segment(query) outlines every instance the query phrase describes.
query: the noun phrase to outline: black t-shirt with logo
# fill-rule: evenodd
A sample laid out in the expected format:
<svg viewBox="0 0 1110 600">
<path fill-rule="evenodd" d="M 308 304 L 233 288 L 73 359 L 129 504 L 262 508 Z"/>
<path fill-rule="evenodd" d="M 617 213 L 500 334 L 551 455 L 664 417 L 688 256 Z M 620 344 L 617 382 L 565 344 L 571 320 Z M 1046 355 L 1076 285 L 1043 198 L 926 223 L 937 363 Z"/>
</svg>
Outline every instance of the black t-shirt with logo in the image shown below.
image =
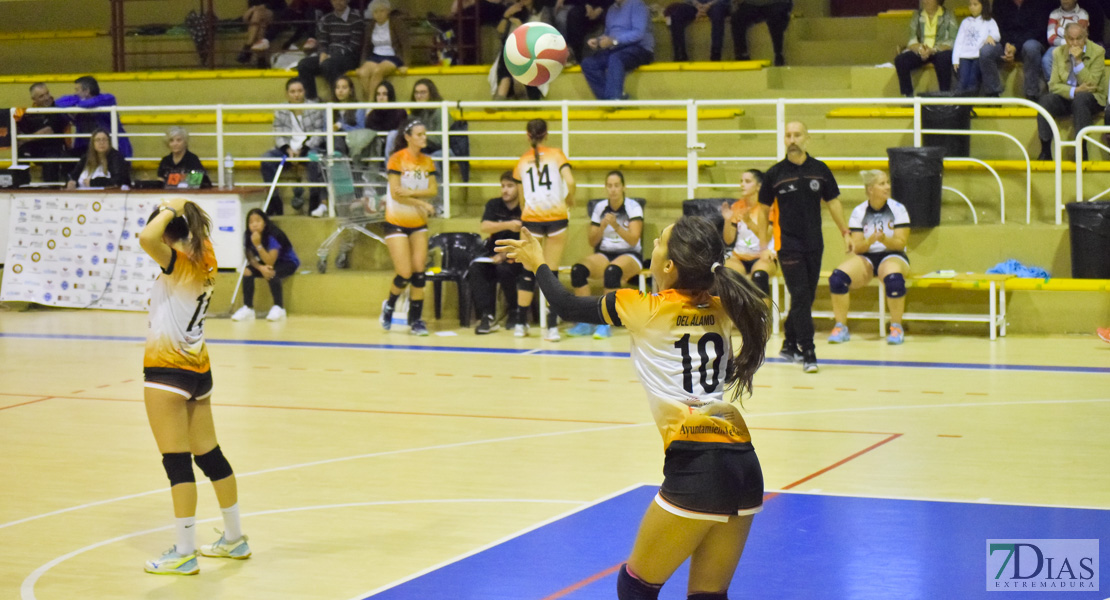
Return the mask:
<svg viewBox="0 0 1110 600">
<path fill-rule="evenodd" d="M 785 159 L 774 165 L 765 173 L 759 196 L 759 203 L 769 206 L 778 203 L 779 217 L 774 237 L 780 252 L 821 252 L 823 248 L 822 225 L 822 203 L 836 199 L 841 192 L 828 165 L 808 155 L 802 165 L 797 165 Z"/>
<path fill-rule="evenodd" d="M 510 210 L 501 198 L 493 198 L 487 202 L 481 221 L 502 222 L 516 220 L 521 220 L 522 210 L 519 201 L 515 208 Z M 486 248 L 488 255 L 493 255 L 495 251 L 495 245 L 497 240 L 506 239 L 519 239 L 519 233 L 508 230 L 504 230 L 493 234 L 486 240 Z"/>
</svg>

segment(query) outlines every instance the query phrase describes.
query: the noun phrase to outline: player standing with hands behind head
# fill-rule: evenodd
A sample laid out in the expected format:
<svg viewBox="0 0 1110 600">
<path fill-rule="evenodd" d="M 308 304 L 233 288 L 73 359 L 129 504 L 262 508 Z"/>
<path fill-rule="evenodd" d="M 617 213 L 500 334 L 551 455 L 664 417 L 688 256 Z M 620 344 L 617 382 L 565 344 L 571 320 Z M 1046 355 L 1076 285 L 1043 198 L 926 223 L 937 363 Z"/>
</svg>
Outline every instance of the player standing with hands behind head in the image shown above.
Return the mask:
<svg viewBox="0 0 1110 600">
<path fill-rule="evenodd" d="M 760 211 L 757 231 L 763 249 L 761 257 L 770 261 L 777 258 L 791 297 L 791 303 L 784 330 L 785 340 L 779 357 L 792 362 L 802 362 L 805 373 L 816 373 L 818 369 L 815 351 L 812 307 L 819 279 L 823 247 L 821 206 L 822 200 L 842 235 L 848 252 L 852 252 L 852 243 L 839 200 L 839 186 L 826 164 L 810 156 L 805 150 L 810 139 L 807 127 L 799 121 L 786 123 L 784 138 L 788 156 L 767 171 L 759 193 Z M 769 245 L 771 234 L 768 225 L 772 205 L 777 205 L 779 215 L 774 235 L 775 249 Z"/>
<path fill-rule="evenodd" d="M 544 261 L 557 276 L 559 266 L 565 246 L 569 221 L 569 208 L 573 206 L 576 185 L 570 164 L 561 150 L 543 145 L 547 138 L 548 129 L 546 120 L 533 118 L 527 125 L 527 134 L 532 149 L 522 155 L 513 172 L 514 179 L 521 184 L 524 204 L 522 211 L 523 226 L 539 239 L 543 239 Z M 518 337 L 527 336 L 528 310 L 532 302 L 536 278 L 526 273 L 518 285 L 518 312 L 514 334 Z M 560 341 L 556 318 L 553 312 L 543 337 L 547 341 Z"/>
<path fill-rule="evenodd" d="M 743 551 L 753 518 L 763 503 L 763 476 L 746 424 L 737 409 L 723 398 L 727 387 L 735 398 L 751 390 L 754 374 L 762 363 L 768 335 L 769 310 L 760 292 L 740 274 L 718 262 L 725 253 L 723 240 L 711 221 L 698 217 L 684 217 L 662 231 L 652 252 L 651 271 L 660 293 L 645 294 L 627 288 L 598 297 L 576 297 L 562 287 L 552 271 L 542 261 L 542 252 L 534 237 L 525 229 L 520 240 L 499 240 L 500 250 L 535 272 L 540 286 L 556 311 L 567 320 L 627 327 L 631 335 L 632 357 L 665 445 L 664 483 L 643 519 L 630 557 L 618 574 L 617 595 L 620 600 L 655 600 L 661 587 L 687 558 L 691 560 L 688 598 L 724 599 Z M 734 328 L 743 341 L 739 351 L 732 350 Z"/>
<path fill-rule="evenodd" d="M 425 281 L 424 271 L 428 250 L 427 218 L 435 212 L 434 206 L 428 200 L 438 195 L 438 185 L 435 176 L 435 165 L 431 158 L 421 152 L 427 145 L 427 127 L 418 119 L 410 118 L 400 127 L 395 145 L 387 164 L 388 186 L 386 213 L 384 229 L 386 242 L 396 274 L 390 288 L 388 299 L 383 302 L 380 320 L 383 328 L 387 331 L 391 328 L 393 312 L 398 298 L 411 281 L 412 287 L 408 318 L 411 335 L 428 336 L 428 331 L 422 315 Z"/>
<path fill-rule="evenodd" d="M 212 377 L 203 328 L 206 310 L 213 292 L 217 265 L 210 237 L 210 218 L 195 204 L 179 198 L 164 202 L 151 217 L 139 236 L 140 245 L 161 267 L 162 272 L 153 284 L 150 301 L 148 334 L 144 358 L 145 402 L 148 419 L 171 485 L 177 536 L 176 544 L 159 558 L 146 563 L 145 571 L 156 574 L 191 575 L 199 573 L 196 557 L 195 524 L 197 493 L 191 458 L 212 482 L 223 514 L 225 530 L 216 543 L 202 547 L 199 552 L 206 556 L 240 559 L 248 558 L 252 554 L 241 529 L 235 477 L 217 442 L 211 410 Z"/>
</svg>

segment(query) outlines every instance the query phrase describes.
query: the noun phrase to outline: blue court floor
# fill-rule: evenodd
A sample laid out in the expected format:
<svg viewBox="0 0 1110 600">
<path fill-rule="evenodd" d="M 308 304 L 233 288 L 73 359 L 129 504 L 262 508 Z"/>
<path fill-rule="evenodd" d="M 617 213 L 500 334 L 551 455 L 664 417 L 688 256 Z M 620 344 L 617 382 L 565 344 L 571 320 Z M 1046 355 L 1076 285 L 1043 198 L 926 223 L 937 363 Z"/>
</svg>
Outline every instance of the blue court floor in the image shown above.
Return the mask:
<svg viewBox="0 0 1110 600">
<path fill-rule="evenodd" d="M 906 599 L 1029 598 L 1059 597 L 1071 600 L 1106 598 L 1110 590 L 1079 590 L 1069 587 L 1090 573 L 1075 565 L 1071 569 L 1074 579 L 1061 572 L 1059 556 L 1049 584 L 1072 590 L 1060 596 L 1061 591 L 987 591 L 988 586 L 1009 580 L 1014 564 L 1002 567 L 1005 551 L 988 557 L 988 540 L 1093 539 L 1100 542 L 1110 540 L 1110 510 L 1082 509 L 832 496 L 783 492 L 769 496 L 762 512 L 755 517 L 752 532 L 730 591 L 730 599 Z M 641 516 L 658 488 L 644 485 L 589 507 L 369 597 L 375 600 L 411 600 L 437 598 L 460 600 L 614 600 L 617 566 L 628 556 Z M 661 599 L 685 599 L 687 572 L 685 564 L 662 590 Z M 1096 552 L 1093 560 L 1085 563 L 1097 573 L 1110 574 L 1110 560 Z M 1020 575 L 1033 574 L 1033 555 L 1019 549 Z"/>
</svg>

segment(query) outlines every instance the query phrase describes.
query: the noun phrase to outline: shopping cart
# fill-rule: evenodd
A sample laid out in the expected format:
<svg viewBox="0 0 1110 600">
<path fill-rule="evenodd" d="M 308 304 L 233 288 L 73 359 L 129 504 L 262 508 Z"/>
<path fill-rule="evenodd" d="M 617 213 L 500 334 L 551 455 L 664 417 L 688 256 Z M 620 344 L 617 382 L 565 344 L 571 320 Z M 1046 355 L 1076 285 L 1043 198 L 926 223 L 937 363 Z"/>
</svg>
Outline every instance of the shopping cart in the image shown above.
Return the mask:
<svg viewBox="0 0 1110 600">
<path fill-rule="evenodd" d="M 330 158 L 318 158 L 323 164 L 323 172 L 328 188 L 328 196 L 338 218 L 338 228 L 319 246 L 317 268 L 320 273 L 326 272 L 328 259 L 333 246 L 339 241 L 340 248 L 336 260 L 336 267 L 346 268 L 349 254 L 359 233 L 384 244 L 384 238 L 368 229 L 370 225 L 383 222 L 385 217 L 385 200 L 388 180 L 379 162 L 366 163 L 354 161 L 336 151 Z"/>
</svg>

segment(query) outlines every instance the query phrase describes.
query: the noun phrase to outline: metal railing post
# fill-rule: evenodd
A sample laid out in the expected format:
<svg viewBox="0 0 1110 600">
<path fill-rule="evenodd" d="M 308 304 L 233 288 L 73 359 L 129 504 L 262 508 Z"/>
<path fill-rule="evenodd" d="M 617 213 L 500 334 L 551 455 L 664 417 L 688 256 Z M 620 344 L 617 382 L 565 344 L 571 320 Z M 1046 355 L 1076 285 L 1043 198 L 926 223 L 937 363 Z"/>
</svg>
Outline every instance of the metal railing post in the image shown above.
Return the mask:
<svg viewBox="0 0 1110 600">
<path fill-rule="evenodd" d="M 226 185 L 225 161 L 224 120 L 223 105 L 219 103 L 216 107 L 216 152 L 218 169 L 217 170 L 218 179 L 217 184 L 220 189 L 225 189 Z"/>
<path fill-rule="evenodd" d="M 698 161 L 699 155 L 698 151 L 705 148 L 705 144 L 698 141 L 698 120 L 697 105 L 694 100 L 689 100 L 686 107 L 687 111 L 687 182 L 687 198 L 694 198 L 698 187 L 699 167 Z"/>
<path fill-rule="evenodd" d="M 110 129 L 112 146 L 117 149 L 119 148 L 119 117 L 116 106 L 112 106 L 110 109 Z M 91 145 L 91 138 L 90 143 Z"/>
<path fill-rule="evenodd" d="M 325 110 L 325 138 L 326 142 L 325 147 L 325 156 L 321 158 L 320 169 L 327 168 L 327 161 L 332 160 L 335 152 L 335 126 L 334 114 L 331 103 L 327 103 Z M 336 200 L 335 195 L 335 186 L 330 176 L 326 178 L 328 184 L 326 188 L 328 200 L 328 217 L 334 217 Z"/>
<path fill-rule="evenodd" d="M 443 189 L 443 218 L 449 218 L 451 214 L 451 185 L 450 181 L 451 169 L 451 156 L 449 134 L 449 110 L 447 101 L 442 101 L 440 106 L 441 114 L 441 137 L 442 143 L 441 152 L 443 160 L 443 167 L 444 173 L 442 173 Z"/>
<path fill-rule="evenodd" d="M 17 130 L 17 123 L 15 117 L 16 108 L 10 108 L 9 111 L 9 125 L 8 125 L 11 138 L 11 166 L 15 167 L 19 165 Z"/>
</svg>

